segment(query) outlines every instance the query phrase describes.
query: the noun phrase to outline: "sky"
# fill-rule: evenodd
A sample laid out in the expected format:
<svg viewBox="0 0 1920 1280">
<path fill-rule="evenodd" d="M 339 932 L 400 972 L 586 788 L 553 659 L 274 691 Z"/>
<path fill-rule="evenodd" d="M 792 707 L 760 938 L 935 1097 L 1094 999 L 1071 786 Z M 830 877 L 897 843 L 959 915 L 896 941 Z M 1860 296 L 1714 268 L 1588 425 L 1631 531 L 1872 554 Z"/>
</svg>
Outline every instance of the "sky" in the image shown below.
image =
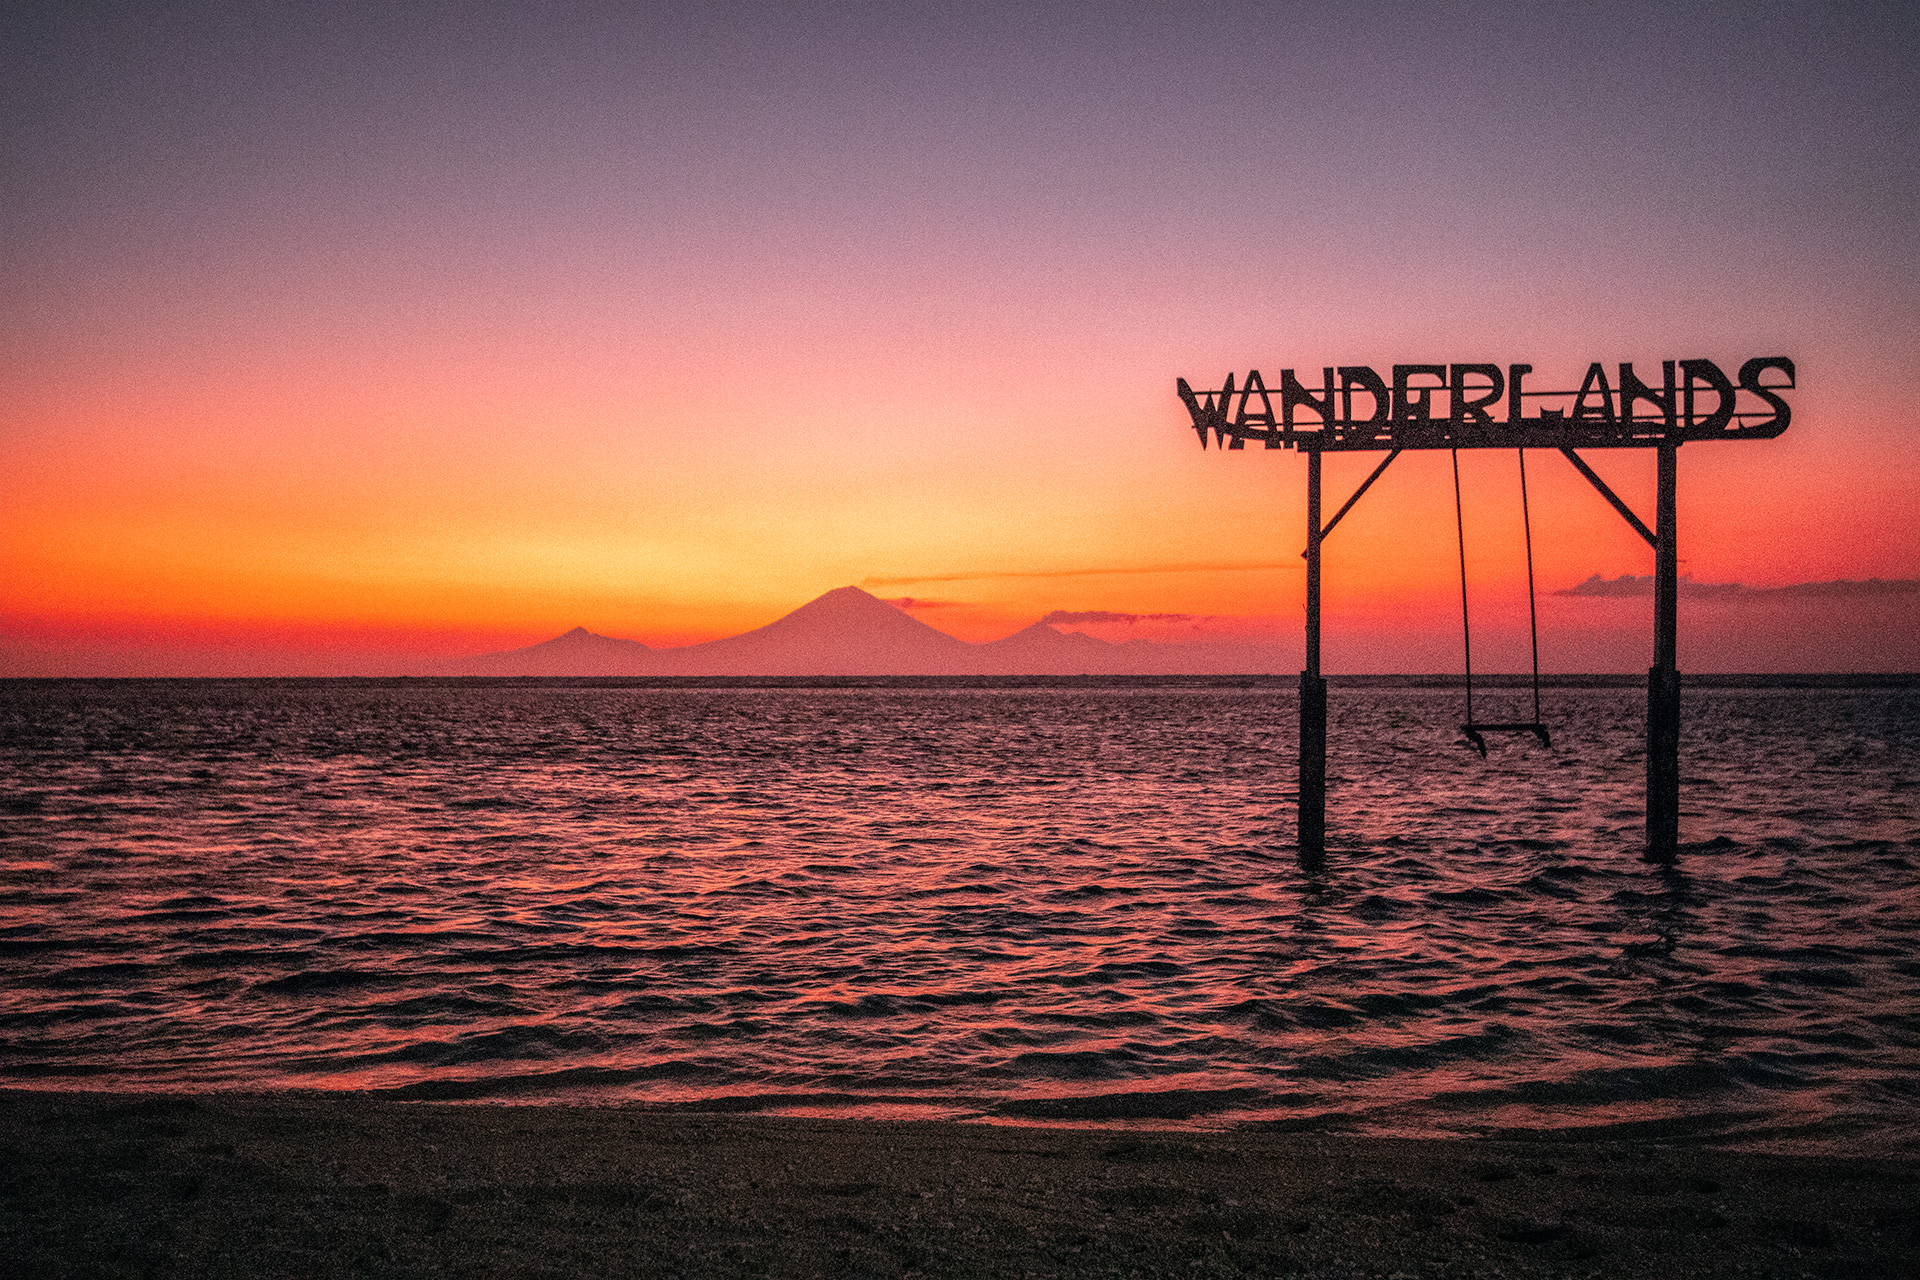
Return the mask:
<svg viewBox="0 0 1920 1280">
<path fill-rule="evenodd" d="M 660 646 L 759 627 L 830 588 L 858 584 L 965 640 L 991 640 L 1053 613 L 1107 639 L 1263 641 L 1296 664 L 1304 587 L 1304 458 L 1290 451 L 1201 451 L 1173 388 L 1247 370 L 1425 362 L 1531 362 L 1538 383 L 1576 382 L 1588 363 L 1788 355 L 1797 365 L 1793 426 L 1775 441 L 1695 444 L 1680 450 L 1679 555 L 1695 591 L 1681 603 L 1683 671 L 1920 670 L 1920 594 L 1889 587 L 1920 574 L 1920 11 L 1910 4 L 107 5 L 25 3 L 0 20 L 0 675 L 376 674 L 546 639 L 574 626 Z M 1326 543 L 1326 670 L 1447 671 L 1460 665 L 1458 556 L 1447 455 L 1405 454 Z M 1646 596 L 1568 591 L 1589 579 L 1651 574 L 1652 553 L 1560 457 L 1527 460 L 1544 667 L 1631 672 L 1652 660 Z M 1462 454 L 1476 669 L 1525 668 L 1527 587 L 1514 455 Z M 1589 460 L 1650 522 L 1653 455 L 1615 450 Z M 1329 503 L 1339 501 L 1378 457 L 1329 458 Z"/>
</svg>

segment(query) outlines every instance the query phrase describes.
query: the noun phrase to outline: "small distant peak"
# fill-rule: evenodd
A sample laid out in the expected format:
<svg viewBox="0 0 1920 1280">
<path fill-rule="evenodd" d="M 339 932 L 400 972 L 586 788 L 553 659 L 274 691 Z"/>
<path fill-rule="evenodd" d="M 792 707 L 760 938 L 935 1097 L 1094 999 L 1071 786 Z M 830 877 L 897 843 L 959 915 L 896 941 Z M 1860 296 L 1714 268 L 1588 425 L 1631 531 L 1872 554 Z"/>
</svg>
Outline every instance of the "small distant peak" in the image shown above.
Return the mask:
<svg viewBox="0 0 1920 1280">
<path fill-rule="evenodd" d="M 588 631 L 582 626 L 576 626 L 563 634 L 562 639 L 577 638 L 590 638 L 593 634 Z"/>
</svg>

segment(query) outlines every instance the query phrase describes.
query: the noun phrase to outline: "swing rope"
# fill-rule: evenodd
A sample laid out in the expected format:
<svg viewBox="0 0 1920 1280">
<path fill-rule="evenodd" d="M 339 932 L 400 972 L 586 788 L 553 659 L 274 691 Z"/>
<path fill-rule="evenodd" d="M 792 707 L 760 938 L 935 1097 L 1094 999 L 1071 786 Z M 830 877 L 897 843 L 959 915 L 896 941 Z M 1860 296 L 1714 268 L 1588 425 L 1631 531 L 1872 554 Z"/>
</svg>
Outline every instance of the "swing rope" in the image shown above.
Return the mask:
<svg viewBox="0 0 1920 1280">
<path fill-rule="evenodd" d="M 1537 724 L 1541 721 L 1537 617 L 1537 610 L 1527 485 L 1525 467 L 1524 448 L 1519 448 L 1518 453 L 1529 594 L 1529 609 L 1532 667 L 1533 720 Z"/>
<path fill-rule="evenodd" d="M 1523 449 L 1518 450 L 1529 594 L 1529 611 L 1532 669 L 1533 720 L 1527 723 L 1480 723 L 1474 719 L 1469 603 L 1465 551 L 1463 507 L 1456 449 L 1451 449 L 1461 583 L 1466 709 L 1466 722 L 1462 727 L 1463 736 L 1485 757 L 1487 750 L 1482 734 L 1486 731 L 1531 732 L 1544 746 L 1551 747 L 1548 730 L 1541 720 L 1537 614 L 1537 600 L 1531 540 L 1530 512 Z"/>
<path fill-rule="evenodd" d="M 1472 679 L 1471 645 L 1464 535 L 1464 527 L 1457 449 L 1450 449 L 1455 497 L 1461 586 L 1466 707 L 1466 724 L 1474 725 Z"/>
</svg>

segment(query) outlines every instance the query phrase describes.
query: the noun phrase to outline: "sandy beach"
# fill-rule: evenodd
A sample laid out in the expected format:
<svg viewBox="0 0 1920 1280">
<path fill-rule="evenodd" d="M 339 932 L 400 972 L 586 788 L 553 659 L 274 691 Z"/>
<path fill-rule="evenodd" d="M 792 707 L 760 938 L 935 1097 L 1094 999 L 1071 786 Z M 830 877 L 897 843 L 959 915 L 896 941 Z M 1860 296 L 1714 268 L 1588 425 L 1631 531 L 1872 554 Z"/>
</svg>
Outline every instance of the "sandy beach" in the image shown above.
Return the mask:
<svg viewBox="0 0 1920 1280">
<path fill-rule="evenodd" d="M 1173 1133 L 666 1113 L 628 1108 L 401 1103 L 332 1095 L 142 1095 L 13 1091 L 3 1093 L 4 1271 L 7 1276 L 1241 1276 L 1383 1277 L 1548 1276 L 1920 1276 L 1920 1159 L 1776 1156 L 1654 1142 L 1403 1140 L 1257 1131 Z"/>
</svg>

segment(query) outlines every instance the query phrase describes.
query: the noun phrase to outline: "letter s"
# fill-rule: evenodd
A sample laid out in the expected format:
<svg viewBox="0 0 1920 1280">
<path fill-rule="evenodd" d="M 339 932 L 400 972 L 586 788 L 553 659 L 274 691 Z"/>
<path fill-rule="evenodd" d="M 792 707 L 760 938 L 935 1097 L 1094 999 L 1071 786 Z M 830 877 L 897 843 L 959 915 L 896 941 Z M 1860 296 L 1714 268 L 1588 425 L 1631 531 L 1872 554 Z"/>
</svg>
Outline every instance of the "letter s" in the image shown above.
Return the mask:
<svg viewBox="0 0 1920 1280">
<path fill-rule="evenodd" d="M 1741 433 L 1762 438 L 1771 438 L 1783 432 L 1790 425 L 1791 413 L 1789 405 L 1775 392 L 1779 389 L 1792 389 L 1796 384 L 1795 362 L 1785 357 L 1756 357 L 1745 362 L 1739 372 L 1739 386 L 1770 403 L 1776 415 L 1767 422 L 1743 428 Z M 1759 381 L 1760 375 L 1769 368 L 1783 371 L 1789 380 L 1784 388 L 1773 388 L 1762 386 Z"/>
</svg>

